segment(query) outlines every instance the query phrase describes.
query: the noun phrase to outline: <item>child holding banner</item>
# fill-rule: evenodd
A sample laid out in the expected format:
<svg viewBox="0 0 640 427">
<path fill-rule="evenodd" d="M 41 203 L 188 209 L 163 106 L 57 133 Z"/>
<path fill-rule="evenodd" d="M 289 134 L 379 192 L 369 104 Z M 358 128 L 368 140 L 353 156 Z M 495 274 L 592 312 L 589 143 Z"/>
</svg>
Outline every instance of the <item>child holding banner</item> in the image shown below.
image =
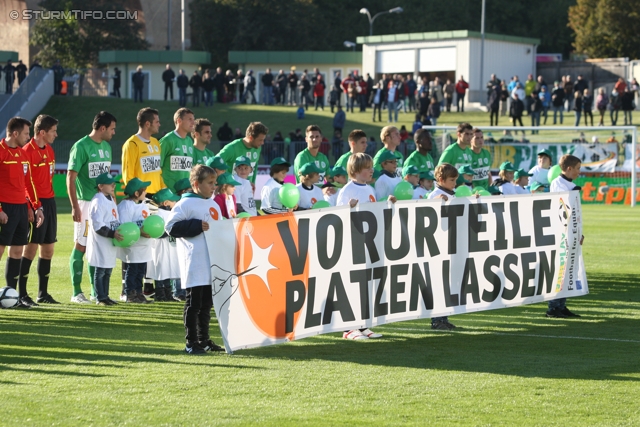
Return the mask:
<svg viewBox="0 0 640 427">
<path fill-rule="evenodd" d="M 551 152 L 546 149 L 541 149 L 537 154 L 537 165 L 530 169 L 529 172 L 531 175 L 533 181 L 538 182 L 544 185 L 549 185 L 548 177 L 548 173 L 551 166 L 552 161 Z"/>
<path fill-rule="evenodd" d="M 186 341 L 185 352 L 191 355 L 200 355 L 210 351 L 225 351 L 222 347 L 218 346 L 210 339 L 209 328 L 213 299 L 211 283 L 211 263 L 209 257 L 209 251 L 203 232 L 209 230 L 209 220 L 220 220 L 222 216 L 218 205 L 212 198 L 216 184 L 217 175 L 212 168 L 202 165 L 196 165 L 190 172 L 190 181 L 194 192 L 185 194 L 172 210 L 165 227 L 166 232 L 171 236 L 177 239 L 177 249 L 178 255 L 181 260 L 180 267 L 181 282 L 183 287 L 187 289 L 187 295 L 184 310 L 184 323 L 186 334 Z"/>
<path fill-rule="evenodd" d="M 303 164 L 299 170 L 299 178 L 300 182 L 297 186 L 300 192 L 300 199 L 298 205 L 300 210 L 304 210 L 311 209 L 316 202 L 320 200 L 324 200 L 324 196 L 322 190 L 314 184 L 318 182 L 321 173 L 326 172 L 317 166 L 314 162 Z"/>
<path fill-rule="evenodd" d="M 455 198 L 455 189 L 459 174 L 457 169 L 453 166 L 447 163 L 443 163 L 436 167 L 435 172 L 436 185 L 433 191 L 429 194 L 428 199 L 442 198 L 445 201 Z M 449 322 L 447 316 L 435 317 L 431 319 L 431 328 L 435 330 L 450 330 L 458 328 Z"/>
<path fill-rule="evenodd" d="M 329 173 L 327 176 L 328 185 L 329 184 L 333 186 L 332 191 L 324 194 L 324 200 L 331 204 L 331 206 L 336 206 L 338 194 L 339 189 L 345 186 L 347 182 L 347 174 L 346 170 L 342 167 L 336 165 Z"/>
<path fill-rule="evenodd" d="M 381 168 L 381 174 L 375 184 L 375 195 L 377 200 L 381 200 L 386 198 L 390 195 L 392 195 L 397 184 L 401 182 L 402 178 L 396 174 L 398 160 L 394 153 L 390 151 L 383 151 L 378 158 Z"/>
<path fill-rule="evenodd" d="M 279 196 L 279 191 L 290 168 L 291 164 L 282 157 L 278 157 L 273 159 L 270 166 L 270 173 L 271 179 L 268 180 L 262 188 L 261 193 L 261 210 L 266 214 L 273 214 L 290 212 L 294 209 L 288 209 L 282 205 Z"/>
<path fill-rule="evenodd" d="M 550 188 L 550 192 L 579 191 L 582 188 L 574 184 L 573 180 L 578 178 L 580 174 L 581 164 L 581 160 L 577 157 L 566 153 L 559 161 L 559 165 L 563 173 L 551 182 Z M 582 317 L 570 311 L 566 306 L 566 298 L 559 298 L 548 302 L 548 310 L 546 314 L 547 317 L 555 318 Z M 584 236 L 581 237 L 580 244 L 584 241 Z"/>
<path fill-rule="evenodd" d="M 232 219 L 237 216 L 237 200 L 235 194 L 236 187 L 242 185 L 233 179 L 231 173 L 224 173 L 217 177 L 217 193 L 213 200 L 219 205 L 223 218 Z"/>
<path fill-rule="evenodd" d="M 530 191 L 525 188 L 529 185 L 529 177 L 533 175 L 528 173 L 523 169 L 520 169 L 515 172 L 514 176 L 514 180 L 513 182 L 515 186 L 516 192 L 518 194 L 530 194 Z"/>
<path fill-rule="evenodd" d="M 434 183 L 434 177 L 433 172 L 429 171 L 421 171 L 419 177 L 419 185 L 414 191 L 413 199 L 426 199 L 427 197 L 433 189 Z"/>
<path fill-rule="evenodd" d="M 373 188 L 368 184 L 373 178 L 373 161 L 370 156 L 365 153 L 355 153 L 349 159 L 347 163 L 347 171 L 351 180 L 341 189 L 338 195 L 336 206 L 350 205 L 353 209 L 358 203 L 363 204 L 363 203 L 376 202 L 376 199 Z M 343 339 L 359 340 L 373 338 L 379 338 L 383 335 L 374 332 L 368 328 L 344 331 L 343 335 Z M 389 195 L 389 200 L 395 203 L 396 199 L 393 195 Z"/>
</svg>

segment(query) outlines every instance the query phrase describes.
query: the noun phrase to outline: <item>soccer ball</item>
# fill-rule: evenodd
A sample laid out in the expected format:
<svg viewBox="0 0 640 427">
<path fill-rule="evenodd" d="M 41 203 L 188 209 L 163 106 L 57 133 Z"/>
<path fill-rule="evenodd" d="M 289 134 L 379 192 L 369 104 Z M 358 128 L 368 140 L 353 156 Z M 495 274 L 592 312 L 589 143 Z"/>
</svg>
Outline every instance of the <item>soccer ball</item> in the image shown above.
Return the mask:
<svg viewBox="0 0 640 427">
<path fill-rule="evenodd" d="M 10 308 L 14 306 L 18 303 L 19 297 L 19 293 L 14 289 L 10 287 L 5 287 L 0 289 L 0 303 L 3 308 Z"/>
</svg>

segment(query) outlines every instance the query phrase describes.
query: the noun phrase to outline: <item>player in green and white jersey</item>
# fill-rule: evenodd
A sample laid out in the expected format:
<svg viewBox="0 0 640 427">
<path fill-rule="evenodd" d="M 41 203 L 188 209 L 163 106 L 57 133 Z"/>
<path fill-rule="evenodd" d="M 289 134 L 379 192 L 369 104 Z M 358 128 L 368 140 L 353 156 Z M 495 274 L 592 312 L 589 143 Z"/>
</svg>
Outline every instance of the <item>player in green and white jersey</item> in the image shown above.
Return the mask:
<svg viewBox="0 0 640 427">
<path fill-rule="evenodd" d="M 191 137 L 195 123 L 194 113 L 190 110 L 186 108 L 180 108 L 175 112 L 174 117 L 175 130 L 166 134 L 160 141 L 161 151 L 161 162 L 162 176 L 164 183 L 168 188 L 172 189 L 177 181 L 184 178 L 188 178 L 193 165 L 193 141 Z"/>
<path fill-rule="evenodd" d="M 430 131 L 423 129 L 418 129 L 415 133 L 414 138 L 417 150 L 409 155 L 404 163 L 404 167 L 414 166 L 418 169 L 420 173 L 425 172 L 433 172 L 435 167 L 435 163 L 430 153 L 432 149 L 432 140 Z"/>
<path fill-rule="evenodd" d="M 91 133 L 75 143 L 71 149 L 69 158 L 67 178 L 67 189 L 72 208 L 72 216 L 74 223 L 75 246 L 71 253 L 69 264 L 73 289 L 71 302 L 85 304 L 92 303 L 85 296 L 81 288 L 83 265 L 83 258 L 86 248 L 89 229 L 90 209 L 91 200 L 97 192 L 96 178 L 103 173 L 110 173 L 112 157 L 112 151 L 109 142 L 115 133 L 116 125 L 116 118 L 106 111 L 102 111 L 95 116 Z M 93 268 L 89 267 L 90 280 L 93 290 Z"/>
<path fill-rule="evenodd" d="M 319 173 L 318 181 L 314 184 L 321 187 L 324 183 L 325 175 L 329 173 L 330 169 L 329 161 L 325 154 L 324 154 L 319 151 L 322 140 L 322 132 L 318 125 L 310 125 L 306 128 L 305 135 L 305 140 L 307 143 L 307 148 L 297 154 L 294 163 L 294 174 L 297 183 L 300 183 L 300 171 L 303 166 L 309 163 L 315 164 L 322 172 Z"/>
<path fill-rule="evenodd" d="M 472 160 L 472 153 L 470 148 L 471 140 L 473 136 L 473 127 L 468 123 L 459 123 L 457 130 L 457 142 L 446 148 L 440 157 L 438 165 L 445 163 L 450 164 L 457 169 L 462 166 L 471 164 Z"/>
<path fill-rule="evenodd" d="M 472 159 L 471 167 L 474 171 L 473 183 L 473 187 L 481 187 L 487 190 L 493 181 L 490 170 L 492 163 L 492 158 L 491 154 L 487 149 L 483 148 L 484 144 L 484 138 L 482 130 L 478 128 L 473 128 L 474 133 L 471 141 Z"/>
<path fill-rule="evenodd" d="M 227 163 L 228 170 L 233 171 L 235 168 L 235 160 L 239 157 L 246 157 L 251 161 L 252 173 L 246 178 L 253 184 L 255 184 L 260 156 L 264 141 L 268 132 L 268 128 L 263 124 L 259 122 L 251 122 L 247 128 L 244 138 L 237 139 L 224 146 L 218 155 Z"/>
<path fill-rule="evenodd" d="M 342 155 L 336 162 L 335 167 L 341 167 L 346 170 L 348 161 L 352 154 L 359 153 L 365 153 L 367 146 L 367 137 L 365 132 L 359 129 L 355 129 L 349 133 L 348 139 L 348 143 L 350 147 L 350 151 Z"/>
<path fill-rule="evenodd" d="M 212 137 L 211 122 L 204 118 L 200 118 L 196 120 L 195 119 L 194 130 L 191 134 L 194 141 L 193 154 L 193 164 L 194 168 L 198 164 L 205 165 L 208 159 L 215 157 L 215 154 L 207 148 L 211 141 Z"/>
<path fill-rule="evenodd" d="M 375 169 L 380 170 L 382 169 L 380 160 L 381 156 L 384 152 L 389 151 L 395 155 L 397 162 L 396 177 L 402 178 L 402 170 L 404 163 L 404 156 L 397 149 L 401 141 L 398 129 L 394 126 L 384 126 L 381 131 L 380 137 L 384 147 L 377 152 L 373 160 Z"/>
</svg>

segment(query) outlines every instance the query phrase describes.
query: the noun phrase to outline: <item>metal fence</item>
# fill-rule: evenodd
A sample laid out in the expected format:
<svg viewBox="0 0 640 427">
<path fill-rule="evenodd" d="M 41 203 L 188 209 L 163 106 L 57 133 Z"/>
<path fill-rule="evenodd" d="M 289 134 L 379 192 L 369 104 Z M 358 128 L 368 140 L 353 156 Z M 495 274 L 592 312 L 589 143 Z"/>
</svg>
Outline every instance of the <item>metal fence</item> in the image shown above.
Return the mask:
<svg viewBox="0 0 640 427">
<path fill-rule="evenodd" d="M 0 123 L 5 124 L 20 111 L 25 104 L 36 89 L 42 82 L 49 73 L 53 73 L 50 69 L 35 68 L 30 72 L 22 83 L 0 108 Z"/>
</svg>

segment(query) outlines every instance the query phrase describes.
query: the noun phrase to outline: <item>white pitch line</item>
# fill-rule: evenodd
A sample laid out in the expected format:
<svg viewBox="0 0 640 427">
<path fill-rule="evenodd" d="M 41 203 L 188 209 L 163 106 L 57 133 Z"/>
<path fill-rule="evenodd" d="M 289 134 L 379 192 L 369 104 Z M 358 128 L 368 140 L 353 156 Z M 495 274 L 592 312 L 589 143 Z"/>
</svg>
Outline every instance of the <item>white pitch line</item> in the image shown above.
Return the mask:
<svg viewBox="0 0 640 427">
<path fill-rule="evenodd" d="M 529 337 L 542 338 L 570 339 L 592 341 L 609 341 L 613 342 L 636 343 L 640 344 L 640 340 L 632 340 L 611 338 L 593 337 L 565 336 L 552 335 L 534 334 L 523 334 L 509 333 L 485 331 L 455 331 L 461 334 L 476 335 L 487 335 L 491 334 L 495 335 L 508 336 Z M 425 333 L 430 332 L 430 329 L 401 328 L 387 327 L 384 325 L 379 325 L 378 328 L 385 328 L 393 330 L 421 332 Z"/>
</svg>

